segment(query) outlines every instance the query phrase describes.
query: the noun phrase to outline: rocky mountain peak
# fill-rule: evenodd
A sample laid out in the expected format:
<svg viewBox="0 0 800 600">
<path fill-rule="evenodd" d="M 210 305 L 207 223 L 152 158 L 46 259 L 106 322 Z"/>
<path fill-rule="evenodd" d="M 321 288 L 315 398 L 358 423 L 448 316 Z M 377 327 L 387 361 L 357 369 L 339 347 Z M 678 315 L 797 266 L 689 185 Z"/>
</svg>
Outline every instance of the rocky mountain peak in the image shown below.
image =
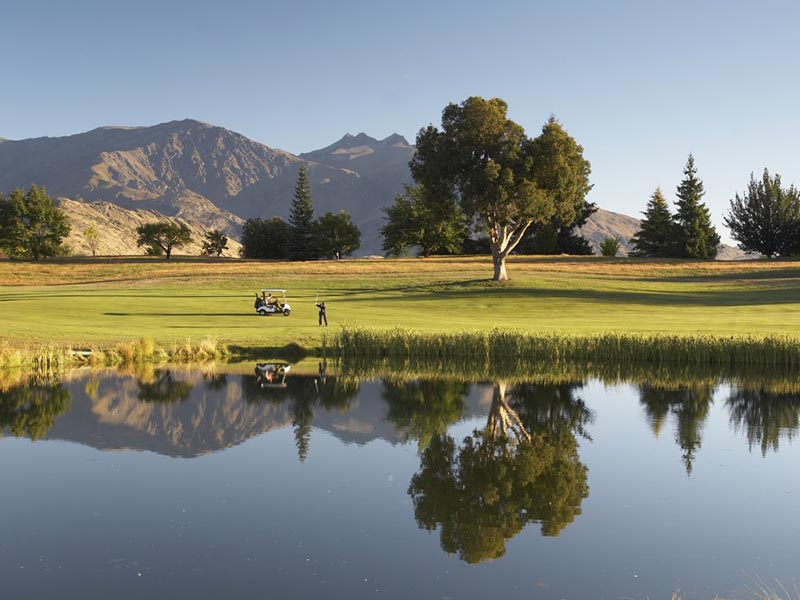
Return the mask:
<svg viewBox="0 0 800 600">
<path fill-rule="evenodd" d="M 397 133 L 393 133 L 380 141 L 380 144 L 386 146 L 401 146 L 410 147 L 409 143 L 405 137 Z"/>
<path fill-rule="evenodd" d="M 330 150 L 345 148 L 345 149 L 354 147 L 377 144 L 379 141 L 363 132 L 353 135 L 347 132 L 343 137 L 333 144 L 321 150 L 332 149 Z"/>
</svg>

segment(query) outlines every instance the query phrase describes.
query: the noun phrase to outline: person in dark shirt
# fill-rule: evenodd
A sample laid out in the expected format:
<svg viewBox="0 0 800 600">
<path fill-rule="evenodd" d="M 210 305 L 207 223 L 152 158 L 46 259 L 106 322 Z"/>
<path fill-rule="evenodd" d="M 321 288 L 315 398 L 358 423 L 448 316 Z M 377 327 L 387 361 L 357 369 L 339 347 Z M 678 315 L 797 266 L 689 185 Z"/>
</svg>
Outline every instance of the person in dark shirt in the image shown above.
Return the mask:
<svg viewBox="0 0 800 600">
<path fill-rule="evenodd" d="M 327 328 L 328 324 L 326 313 L 326 307 L 324 301 L 315 304 L 319 311 L 319 326 L 321 326 L 324 320 L 325 325 Z"/>
</svg>

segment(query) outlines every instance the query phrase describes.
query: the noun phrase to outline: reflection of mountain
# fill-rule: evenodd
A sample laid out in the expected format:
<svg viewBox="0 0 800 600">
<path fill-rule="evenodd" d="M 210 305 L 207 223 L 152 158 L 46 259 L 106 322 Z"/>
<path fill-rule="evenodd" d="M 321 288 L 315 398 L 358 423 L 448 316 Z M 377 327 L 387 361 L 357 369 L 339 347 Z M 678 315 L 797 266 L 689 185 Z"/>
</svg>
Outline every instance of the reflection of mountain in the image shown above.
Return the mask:
<svg viewBox="0 0 800 600">
<path fill-rule="evenodd" d="M 141 383 L 132 378 L 114 377 L 104 378 L 88 386 L 83 382 L 72 382 L 69 387 L 73 397 L 72 409 L 61 417 L 49 432 L 47 438 L 70 440 L 100 449 L 123 449 L 146 450 L 171 456 L 191 457 L 237 445 L 252 437 L 289 424 L 291 420 L 286 406 L 273 404 L 253 405 L 241 401 L 240 385 L 236 377 L 231 377 L 219 391 L 203 384 L 202 376 L 181 374 L 174 377 L 192 385 L 184 401 L 144 401 L 140 399 Z"/>
<path fill-rule="evenodd" d="M 364 444 L 380 438 L 393 444 L 406 442 L 386 416 L 387 410 L 380 383 L 343 384 L 328 376 L 324 383 L 307 376 L 289 376 L 283 389 L 260 388 L 254 376 L 230 375 L 205 379 L 200 374 L 160 370 L 144 380 L 121 376 L 92 377 L 63 384 L 66 397 L 72 396 L 72 409 L 49 421 L 37 437 L 72 441 L 103 450 L 129 449 L 150 451 L 174 457 L 192 457 L 238 445 L 251 438 L 275 429 L 294 427 L 301 453 L 307 452 L 312 428 L 327 431 L 345 443 Z M 462 418 L 485 412 L 481 405 L 481 388 L 475 387 L 469 398 Z M 30 435 L 17 427 L 21 435 Z"/>
</svg>

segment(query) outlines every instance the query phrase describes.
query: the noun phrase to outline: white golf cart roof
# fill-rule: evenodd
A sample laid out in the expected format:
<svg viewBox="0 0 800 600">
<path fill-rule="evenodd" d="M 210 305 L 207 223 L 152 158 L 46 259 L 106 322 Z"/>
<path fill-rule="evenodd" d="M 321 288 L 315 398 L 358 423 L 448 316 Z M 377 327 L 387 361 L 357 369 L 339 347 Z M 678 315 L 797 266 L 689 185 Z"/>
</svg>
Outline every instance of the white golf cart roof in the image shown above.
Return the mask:
<svg viewBox="0 0 800 600">
<path fill-rule="evenodd" d="M 276 292 L 285 293 L 286 290 L 284 289 L 261 289 L 262 293 L 266 292 L 270 293 L 272 292 Z"/>
</svg>

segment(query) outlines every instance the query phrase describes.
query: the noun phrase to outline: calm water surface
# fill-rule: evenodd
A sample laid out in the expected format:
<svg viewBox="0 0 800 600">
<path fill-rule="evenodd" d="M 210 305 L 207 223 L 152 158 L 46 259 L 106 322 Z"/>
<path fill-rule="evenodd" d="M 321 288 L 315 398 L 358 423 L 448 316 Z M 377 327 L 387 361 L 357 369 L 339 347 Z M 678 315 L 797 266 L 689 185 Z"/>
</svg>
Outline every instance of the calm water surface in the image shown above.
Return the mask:
<svg viewBox="0 0 800 600">
<path fill-rule="evenodd" d="M 687 599 L 737 595 L 759 579 L 791 585 L 798 575 L 797 541 L 800 537 L 800 449 L 794 441 L 800 419 L 800 395 L 785 385 L 777 389 L 704 378 L 675 385 L 586 381 L 449 381 L 390 378 L 359 381 L 322 374 L 273 373 L 262 366 L 241 374 L 166 369 L 135 375 L 101 372 L 76 373 L 62 381 L 30 382 L 0 390 L 0 578 L 3 598 L 210 598 L 233 597 L 308 598 L 669 598 L 676 589 Z"/>
</svg>

